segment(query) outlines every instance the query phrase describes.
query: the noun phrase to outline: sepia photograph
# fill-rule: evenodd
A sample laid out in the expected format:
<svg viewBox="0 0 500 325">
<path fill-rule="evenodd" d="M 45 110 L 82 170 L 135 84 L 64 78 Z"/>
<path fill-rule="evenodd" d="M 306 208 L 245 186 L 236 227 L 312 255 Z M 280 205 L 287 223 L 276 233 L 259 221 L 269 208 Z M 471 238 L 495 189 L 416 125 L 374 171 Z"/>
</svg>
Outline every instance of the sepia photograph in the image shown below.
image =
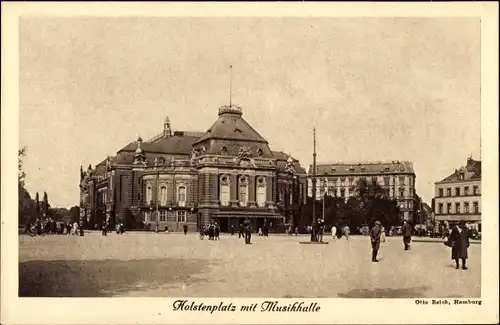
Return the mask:
<svg viewBox="0 0 500 325">
<path fill-rule="evenodd" d="M 176 300 L 164 308 L 189 312 L 203 309 L 203 298 L 221 298 L 217 311 L 231 311 L 234 298 L 261 298 L 260 312 L 318 312 L 323 298 L 359 299 L 411 299 L 413 306 L 481 306 L 483 302 L 485 238 L 499 227 L 483 220 L 499 216 L 483 213 L 484 173 L 485 160 L 482 101 L 482 22 L 479 16 L 256 16 L 186 16 L 130 15 L 27 15 L 18 17 L 18 212 L 17 229 L 17 297 L 22 298 L 167 298 Z M 499 163 L 496 152 L 489 166 Z"/>
</svg>

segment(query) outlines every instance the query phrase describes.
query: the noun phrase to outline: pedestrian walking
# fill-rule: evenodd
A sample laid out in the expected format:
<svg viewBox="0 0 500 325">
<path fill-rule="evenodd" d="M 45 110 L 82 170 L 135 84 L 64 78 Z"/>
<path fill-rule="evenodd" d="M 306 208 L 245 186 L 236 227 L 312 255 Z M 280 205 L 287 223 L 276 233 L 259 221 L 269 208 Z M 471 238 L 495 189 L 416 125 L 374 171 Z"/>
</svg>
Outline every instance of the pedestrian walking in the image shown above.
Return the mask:
<svg viewBox="0 0 500 325">
<path fill-rule="evenodd" d="M 263 236 L 262 228 L 259 228 L 258 231 L 258 236 Z"/>
<path fill-rule="evenodd" d="M 335 240 L 337 234 L 337 230 L 336 226 L 332 226 L 331 231 L 333 241 L 334 240 Z"/>
<path fill-rule="evenodd" d="M 214 225 L 214 240 L 220 240 L 219 233 L 220 235 L 220 228 L 218 224 L 216 222 Z"/>
<path fill-rule="evenodd" d="M 188 227 L 187 223 L 186 225 L 185 223 L 183 227 L 184 235 L 187 235 Z"/>
<path fill-rule="evenodd" d="M 370 232 L 371 243 L 372 249 L 372 262 L 378 262 L 377 257 L 378 251 L 380 247 L 381 234 L 382 232 L 379 221 L 376 221 L 374 226 L 373 227 Z"/>
<path fill-rule="evenodd" d="M 382 225 L 381 230 L 381 234 L 380 239 L 381 243 L 385 243 L 386 239 L 386 232 L 384 227 Z"/>
<path fill-rule="evenodd" d="M 466 262 L 468 258 L 468 249 L 470 245 L 469 238 L 469 231 L 467 227 L 463 221 L 457 226 L 453 227 L 448 242 L 450 242 L 449 246 L 451 246 L 452 250 L 452 259 L 455 260 L 456 265 L 456 269 L 459 269 L 459 260 L 462 259 L 462 269 L 467 270 Z"/>
<path fill-rule="evenodd" d="M 347 241 L 348 240 L 349 240 L 350 229 L 348 225 L 347 224 L 344 228 L 344 231 L 343 231 Z"/>
<path fill-rule="evenodd" d="M 230 229 L 231 236 L 233 236 L 235 232 L 234 231 L 234 225 L 232 225 L 231 224 Z"/>
<path fill-rule="evenodd" d="M 251 221 L 247 217 L 243 223 L 243 227 L 245 232 L 245 244 L 251 244 L 251 237 L 252 225 Z"/>
<path fill-rule="evenodd" d="M 269 232 L 269 228 L 266 223 L 265 225 L 264 223 L 263 228 L 263 235 L 264 237 L 268 237 Z"/>
<path fill-rule="evenodd" d="M 102 234 L 103 236 L 107 236 L 108 226 L 106 222 L 104 221 L 102 224 Z"/>
<path fill-rule="evenodd" d="M 244 239 L 244 231 L 243 226 L 244 225 L 240 224 L 239 229 L 239 237 L 237 238 L 241 238 L 243 237 Z"/>
<path fill-rule="evenodd" d="M 298 236 L 299 230 L 299 228 L 297 227 L 295 227 L 295 236 Z"/>
<path fill-rule="evenodd" d="M 412 233 L 412 229 L 411 227 L 406 220 L 403 223 L 402 231 L 405 250 L 410 250 L 411 239 Z"/>
</svg>

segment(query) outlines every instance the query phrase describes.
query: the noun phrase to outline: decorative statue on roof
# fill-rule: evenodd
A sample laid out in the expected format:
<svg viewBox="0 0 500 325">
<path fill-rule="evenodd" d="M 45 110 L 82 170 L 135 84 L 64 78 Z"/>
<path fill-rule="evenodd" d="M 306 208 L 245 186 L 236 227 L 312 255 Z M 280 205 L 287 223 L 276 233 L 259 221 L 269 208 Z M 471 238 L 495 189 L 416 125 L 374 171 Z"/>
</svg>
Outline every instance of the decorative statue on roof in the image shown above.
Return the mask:
<svg viewBox="0 0 500 325">
<path fill-rule="evenodd" d="M 249 147 L 243 146 L 239 149 L 238 156 L 238 158 L 242 159 L 243 158 L 250 158 L 251 156 L 251 151 Z"/>
<path fill-rule="evenodd" d="M 106 164 L 106 170 L 109 171 L 111 170 L 111 162 L 110 157 L 107 157 Z"/>
<path fill-rule="evenodd" d="M 196 160 L 200 154 L 200 151 L 198 149 L 194 148 L 193 148 L 190 154 L 190 163 L 192 164 L 196 162 Z"/>
<path fill-rule="evenodd" d="M 286 172 L 295 173 L 296 173 L 296 171 L 293 164 L 293 160 L 291 156 L 288 157 L 287 162 L 284 169 Z"/>
</svg>

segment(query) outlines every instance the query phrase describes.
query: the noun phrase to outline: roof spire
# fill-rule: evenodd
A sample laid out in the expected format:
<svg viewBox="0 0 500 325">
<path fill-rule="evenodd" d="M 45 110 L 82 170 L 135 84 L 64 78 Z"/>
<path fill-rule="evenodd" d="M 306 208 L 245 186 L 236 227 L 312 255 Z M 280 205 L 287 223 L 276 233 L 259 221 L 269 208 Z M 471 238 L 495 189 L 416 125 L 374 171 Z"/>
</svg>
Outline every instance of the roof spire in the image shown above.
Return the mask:
<svg viewBox="0 0 500 325">
<path fill-rule="evenodd" d="M 230 65 L 230 79 L 229 96 L 229 105 L 231 108 L 232 104 L 232 65 Z"/>
</svg>

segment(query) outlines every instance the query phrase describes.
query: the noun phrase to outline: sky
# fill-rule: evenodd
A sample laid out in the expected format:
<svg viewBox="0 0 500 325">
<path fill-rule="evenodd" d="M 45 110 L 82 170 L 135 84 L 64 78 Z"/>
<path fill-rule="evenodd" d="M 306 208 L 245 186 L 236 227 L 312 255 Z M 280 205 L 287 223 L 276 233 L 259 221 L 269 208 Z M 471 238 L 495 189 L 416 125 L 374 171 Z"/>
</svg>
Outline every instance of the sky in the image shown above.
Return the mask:
<svg viewBox="0 0 500 325">
<path fill-rule="evenodd" d="M 416 175 L 416 191 L 429 205 L 434 194 L 434 183 L 446 177 L 465 164 L 468 156 L 480 160 L 480 20 L 475 18 L 154 18 L 139 17 L 94 18 L 76 17 L 54 18 L 22 17 L 19 24 L 20 60 L 20 147 L 28 146 L 23 168 L 27 175 L 26 186 L 31 194 L 47 192 L 52 206 L 68 207 L 79 204 L 79 166 L 95 165 L 136 139 L 138 135 L 146 139 L 162 131 L 164 116 L 169 116 L 174 130 L 206 131 L 217 118 L 218 107 L 229 104 L 229 66 L 233 65 L 232 102 L 243 108 L 243 116 L 269 143 L 272 149 L 291 153 L 305 167 L 312 163 L 312 129 L 317 128 L 317 162 L 406 160 L 413 163 Z"/>
</svg>

